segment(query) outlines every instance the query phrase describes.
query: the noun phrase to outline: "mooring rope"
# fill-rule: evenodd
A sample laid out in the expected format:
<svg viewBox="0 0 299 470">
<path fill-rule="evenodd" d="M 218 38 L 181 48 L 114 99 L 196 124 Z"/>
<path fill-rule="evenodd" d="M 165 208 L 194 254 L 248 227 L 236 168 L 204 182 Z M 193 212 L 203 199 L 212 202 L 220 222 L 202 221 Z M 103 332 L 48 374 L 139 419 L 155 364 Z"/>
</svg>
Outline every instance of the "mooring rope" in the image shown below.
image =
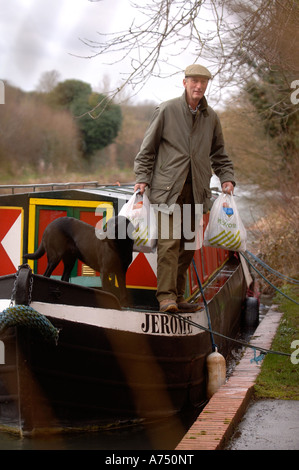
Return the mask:
<svg viewBox="0 0 299 470">
<path fill-rule="evenodd" d="M 238 343 L 244 346 L 252 348 L 254 351 L 254 357 L 251 361 L 259 362 L 263 359 L 266 353 L 272 353 L 291 356 L 291 354 L 277 352 L 277 351 L 266 350 L 266 349 L 251 345 L 250 344 L 240 340 L 235 340 L 224 335 L 219 333 L 214 332 L 212 329 L 210 316 L 207 302 L 205 296 L 203 287 L 198 274 L 194 258 L 193 257 L 192 261 L 196 276 L 198 284 L 199 285 L 203 301 L 207 316 L 209 329 L 207 329 L 196 323 L 192 321 L 193 326 L 196 326 L 210 332 L 212 342 L 213 350 L 215 351 L 217 347 L 214 340 L 214 334 Z M 258 356 L 256 356 L 256 350 L 258 350 L 262 353 Z M 190 323 L 189 319 L 185 319 L 186 321 Z"/>
<path fill-rule="evenodd" d="M 279 289 L 264 276 L 250 261 L 244 253 L 245 252 L 240 252 L 241 255 L 258 274 L 273 288 L 283 296 L 294 303 L 298 305 L 299 305 L 299 302 L 298 302 L 290 297 Z"/>
<path fill-rule="evenodd" d="M 232 338 L 203 326 L 193 321 L 188 318 L 186 318 L 180 314 L 171 312 L 170 315 L 172 315 L 178 318 L 195 327 L 205 331 L 221 337 L 228 340 L 239 344 L 245 347 L 247 347 L 251 348 L 256 351 L 256 350 L 260 351 L 264 355 L 268 353 L 281 355 L 290 357 L 291 355 L 292 354 L 283 352 L 279 351 L 276 351 L 260 347 L 261 346 L 253 345 L 240 339 L 236 339 Z"/>
<path fill-rule="evenodd" d="M 37 331 L 42 335 L 45 340 L 49 342 L 54 342 L 57 346 L 59 334 L 59 330 L 52 325 L 52 324 L 46 317 L 35 310 L 32 307 L 24 305 L 15 305 L 7 308 L 0 313 L 0 334 L 3 334 L 7 328 L 17 326 L 21 326 L 35 329 Z"/>
<path fill-rule="evenodd" d="M 299 285 L 299 280 L 292 278 L 289 277 L 275 270 L 268 265 L 254 254 L 247 250 L 246 249 L 246 253 L 250 255 L 254 260 L 267 270 L 278 277 L 287 281 L 290 283 L 297 284 Z"/>
<path fill-rule="evenodd" d="M 186 323 L 190 325 L 214 335 L 218 336 L 230 341 L 252 349 L 255 351 L 257 350 L 261 352 L 261 353 L 265 355 L 268 353 L 291 357 L 291 353 L 287 353 L 268 349 L 255 345 L 251 344 L 243 340 L 238 339 L 229 337 L 223 334 L 211 329 L 210 327 L 206 327 L 200 324 L 195 322 L 189 318 L 185 317 L 180 313 L 172 312 L 162 312 L 158 310 L 149 310 L 138 308 L 137 311 L 140 312 L 155 314 L 165 314 L 176 317 L 177 319 L 182 320 Z M 129 308 L 123 308 L 123 310 L 133 310 L 135 309 Z"/>
<path fill-rule="evenodd" d="M 214 336 L 213 335 L 211 321 L 208 306 L 205 296 L 203 287 L 199 277 L 194 258 L 193 257 L 192 262 L 193 266 L 196 276 L 198 284 L 199 285 L 203 301 L 207 317 L 209 328 L 211 332 L 210 333 L 213 351 L 215 351 L 217 350 L 217 346 L 214 340 Z"/>
</svg>

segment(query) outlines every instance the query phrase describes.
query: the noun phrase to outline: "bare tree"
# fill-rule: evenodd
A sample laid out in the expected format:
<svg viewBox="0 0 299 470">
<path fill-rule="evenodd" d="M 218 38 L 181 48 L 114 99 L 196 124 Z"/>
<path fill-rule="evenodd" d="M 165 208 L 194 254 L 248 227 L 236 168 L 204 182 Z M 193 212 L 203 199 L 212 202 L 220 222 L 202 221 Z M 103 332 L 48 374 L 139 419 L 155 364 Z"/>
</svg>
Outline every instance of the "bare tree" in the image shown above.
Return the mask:
<svg viewBox="0 0 299 470">
<path fill-rule="evenodd" d="M 223 19 L 224 0 L 199 0 L 195 1 L 185 0 L 149 0 L 144 4 L 132 4 L 139 13 L 139 17 L 144 19 L 139 23 L 132 22 L 128 30 L 111 34 L 99 34 L 99 41 L 83 41 L 93 52 L 90 57 L 108 56 L 112 64 L 127 61 L 130 66 L 130 72 L 122 74 L 123 82 L 119 88 L 110 91 L 113 96 L 118 93 L 129 84 L 136 94 L 146 83 L 151 77 L 168 77 L 183 71 L 175 65 L 175 61 L 170 59 L 183 55 L 185 51 L 192 51 L 194 55 L 194 62 L 204 55 L 208 56 L 208 51 L 213 51 L 215 41 L 220 40 L 221 23 Z"/>
<path fill-rule="evenodd" d="M 275 240 L 270 246 L 270 256 L 274 257 L 272 265 L 280 267 L 281 260 L 287 260 L 285 266 L 281 266 L 281 271 L 291 269 L 298 275 L 298 269 L 291 264 L 297 259 L 298 231 L 293 221 L 286 219 L 291 214 L 296 214 L 298 187 L 298 107 L 291 103 L 292 83 L 299 81 L 299 0 L 143 0 L 133 6 L 144 19 L 138 23 L 134 21 L 127 30 L 107 35 L 99 34 L 99 41 L 84 41 L 92 50 L 91 57 L 104 59 L 107 55 L 111 64 L 117 62 L 129 64 L 128 73 L 122 75 L 123 83 L 119 88 L 110 91 L 110 97 L 114 97 L 125 87 L 129 85 L 136 93 L 153 77 L 167 78 L 182 72 L 177 60 L 187 52 L 192 55 L 194 63 L 206 60 L 214 76 L 214 92 L 221 92 L 221 88 L 236 87 L 242 90 L 251 86 L 251 93 L 256 86 L 256 99 L 259 105 L 260 115 L 269 126 L 267 136 L 278 136 L 280 145 L 274 168 L 273 155 L 269 155 L 269 173 L 272 177 L 271 184 L 275 183 L 275 188 L 279 188 L 283 204 L 273 208 L 273 217 L 269 233 Z M 250 141 L 243 154 L 248 158 L 248 152 L 251 148 Z M 265 247 L 269 246 L 269 238 L 266 232 L 265 239 Z M 279 230 L 272 230 L 276 222 L 280 224 Z M 284 244 L 287 232 L 289 238 L 288 245 Z M 256 155 L 259 159 L 263 149 L 259 149 Z M 241 130 L 238 121 L 236 129 Z"/>
<path fill-rule="evenodd" d="M 48 93 L 52 91 L 55 88 L 59 81 L 61 76 L 59 72 L 55 70 L 51 70 L 53 71 L 47 71 L 42 73 L 40 77 L 39 82 L 37 86 L 37 91 L 43 93 Z"/>
<path fill-rule="evenodd" d="M 138 13 L 137 17 L 142 19 L 137 23 L 135 19 L 127 30 L 109 34 L 99 34 L 99 41 L 82 40 L 84 44 L 90 48 L 91 53 L 88 57 L 94 59 L 108 57 L 110 63 L 126 64 L 127 73 L 122 73 L 122 83 L 106 94 L 112 100 L 128 86 L 137 94 L 152 77 L 168 78 L 183 71 L 178 65 L 178 58 L 183 58 L 185 53 L 191 54 L 194 63 L 204 59 L 209 65 L 214 76 L 214 92 L 221 94 L 221 89 L 231 87 L 240 87 L 264 67 L 272 69 L 279 68 L 284 71 L 286 78 L 286 87 L 290 88 L 290 77 L 299 78 L 298 29 L 298 0 L 145 0 L 139 4 L 131 3 Z M 99 108 L 104 103 L 99 103 Z"/>
</svg>

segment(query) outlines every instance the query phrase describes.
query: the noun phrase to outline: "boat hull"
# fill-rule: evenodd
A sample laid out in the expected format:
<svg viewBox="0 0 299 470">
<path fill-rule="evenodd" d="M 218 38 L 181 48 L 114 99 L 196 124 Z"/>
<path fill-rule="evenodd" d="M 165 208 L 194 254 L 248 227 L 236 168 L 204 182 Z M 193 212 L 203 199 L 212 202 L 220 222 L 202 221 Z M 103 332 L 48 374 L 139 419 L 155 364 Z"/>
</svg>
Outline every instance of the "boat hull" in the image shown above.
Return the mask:
<svg viewBox="0 0 299 470">
<path fill-rule="evenodd" d="M 109 428 L 126 424 L 169 417 L 191 407 L 200 407 L 206 400 L 206 357 L 212 350 L 210 333 L 189 323 L 188 319 L 205 328 L 209 327 L 205 308 L 193 314 L 182 313 L 181 318 L 149 310 L 121 310 L 115 296 L 76 286 L 74 293 L 70 284 L 29 274 L 33 281 L 29 283 L 25 272 L 22 284 L 31 286 L 29 291 L 21 289 L 18 303 L 25 303 L 30 296 L 30 306 L 48 319 L 55 328 L 59 329 L 59 339 L 57 344 L 49 344 L 35 328 L 26 326 L 10 327 L 0 335 L 0 339 L 5 347 L 5 363 L 0 365 L 0 426 L 24 434 L 65 430 L 79 430 Z M 239 329 L 242 303 L 246 294 L 246 284 L 241 264 L 234 256 L 223 267 L 205 289 L 213 330 L 233 338 Z M 2 311 L 9 303 L 7 293 L 12 291 L 15 281 L 13 276 L 3 276 L 0 280 L 0 303 Z M 221 336 L 214 336 L 219 350 L 225 356 L 232 344 Z M 87 297 L 89 304 L 81 301 Z"/>
</svg>

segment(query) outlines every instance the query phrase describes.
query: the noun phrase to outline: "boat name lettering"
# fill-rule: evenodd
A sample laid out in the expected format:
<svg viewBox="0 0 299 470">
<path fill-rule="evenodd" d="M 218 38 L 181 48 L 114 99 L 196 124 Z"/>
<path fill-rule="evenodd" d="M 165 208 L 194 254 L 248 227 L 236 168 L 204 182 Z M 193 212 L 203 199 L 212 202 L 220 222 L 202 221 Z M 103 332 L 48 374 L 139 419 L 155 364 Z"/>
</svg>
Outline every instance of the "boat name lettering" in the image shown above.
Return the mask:
<svg viewBox="0 0 299 470">
<path fill-rule="evenodd" d="M 236 228 L 236 224 L 234 223 L 229 223 L 224 220 L 220 218 L 218 218 L 217 221 L 217 223 L 224 226 L 228 228 Z"/>
<path fill-rule="evenodd" d="M 163 314 L 155 314 L 151 313 L 149 314 L 145 314 L 145 319 L 141 326 L 142 331 L 146 333 L 157 334 L 179 334 L 186 335 L 192 333 L 192 328 L 190 324 L 184 321 L 184 318 L 187 320 L 191 320 L 191 316 L 187 316 L 182 318 L 178 318 L 171 315 Z"/>
</svg>

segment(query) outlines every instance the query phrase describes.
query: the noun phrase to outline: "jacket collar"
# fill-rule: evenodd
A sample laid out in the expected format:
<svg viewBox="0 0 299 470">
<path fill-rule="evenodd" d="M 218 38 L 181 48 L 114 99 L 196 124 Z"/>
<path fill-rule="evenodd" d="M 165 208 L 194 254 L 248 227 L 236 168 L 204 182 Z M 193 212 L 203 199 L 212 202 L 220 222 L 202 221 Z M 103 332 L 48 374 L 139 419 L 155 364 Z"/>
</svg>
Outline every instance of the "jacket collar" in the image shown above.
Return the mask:
<svg viewBox="0 0 299 470">
<path fill-rule="evenodd" d="M 199 112 L 203 112 L 204 116 L 208 116 L 209 115 L 208 110 L 208 104 L 206 99 L 205 96 L 200 100 L 200 105 Z M 190 112 L 188 102 L 187 104 L 186 95 L 186 91 L 184 91 L 182 96 L 181 98 L 184 104 L 185 108 L 188 112 Z"/>
</svg>

